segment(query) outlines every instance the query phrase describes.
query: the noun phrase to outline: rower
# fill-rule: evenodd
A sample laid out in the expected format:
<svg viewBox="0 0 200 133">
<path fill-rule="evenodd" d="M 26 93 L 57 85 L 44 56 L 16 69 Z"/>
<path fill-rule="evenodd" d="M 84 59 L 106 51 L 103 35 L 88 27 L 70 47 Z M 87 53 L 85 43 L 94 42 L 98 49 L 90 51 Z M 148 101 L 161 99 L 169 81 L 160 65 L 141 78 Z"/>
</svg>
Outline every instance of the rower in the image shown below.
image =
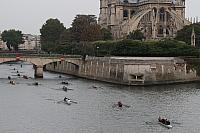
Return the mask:
<svg viewBox="0 0 200 133">
<path fill-rule="evenodd" d="M 38 82 L 36 82 L 32 84 L 36 85 L 40 85 L 39 84 Z"/>
<path fill-rule="evenodd" d="M 65 96 L 64 101 L 65 101 L 69 98 L 67 98 Z"/>
<path fill-rule="evenodd" d="M 70 84 L 66 81 L 67 82 L 63 81 L 62 80 L 61 84 L 65 84 L 67 85 Z"/>
<path fill-rule="evenodd" d="M 65 86 L 63 86 L 63 90 L 66 91 L 69 89 Z"/>
<path fill-rule="evenodd" d="M 15 85 L 15 82 L 12 80 L 11 79 L 10 84 Z"/>
<path fill-rule="evenodd" d="M 122 107 L 123 103 L 122 105 L 121 101 L 118 102 L 118 107 Z"/>
<path fill-rule="evenodd" d="M 25 79 L 27 79 L 29 78 L 25 75 L 23 75 L 24 80 Z"/>
</svg>

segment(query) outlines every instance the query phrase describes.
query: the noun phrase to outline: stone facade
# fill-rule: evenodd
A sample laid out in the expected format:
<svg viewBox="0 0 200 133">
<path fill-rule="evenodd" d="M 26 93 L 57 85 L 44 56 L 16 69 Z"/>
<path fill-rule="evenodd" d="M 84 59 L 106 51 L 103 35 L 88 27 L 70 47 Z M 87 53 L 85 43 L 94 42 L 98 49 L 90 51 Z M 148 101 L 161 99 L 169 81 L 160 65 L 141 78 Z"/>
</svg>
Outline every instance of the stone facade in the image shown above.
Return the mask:
<svg viewBox="0 0 200 133">
<path fill-rule="evenodd" d="M 190 23 L 189 21 L 185 19 L 185 0 L 100 0 L 100 8 L 99 23 L 102 27 L 106 28 L 110 28 L 113 35 L 115 39 L 122 38 L 126 37 L 129 33 L 138 30 L 142 31 L 146 39 L 152 39 L 171 38 L 175 37 L 176 34 L 178 30 L 182 29 L 184 25 L 189 25 Z"/>
<path fill-rule="evenodd" d="M 174 83 L 194 81 L 199 80 L 196 70 L 189 67 L 185 60 L 179 58 L 169 57 L 109 57 L 111 58 L 105 57 L 89 57 L 80 64 L 76 64 L 64 61 L 62 62 L 56 62 L 46 65 L 46 70 L 57 72 L 74 75 L 81 77 L 103 81 L 120 84 L 133 85 L 144 85 L 163 84 Z"/>
</svg>

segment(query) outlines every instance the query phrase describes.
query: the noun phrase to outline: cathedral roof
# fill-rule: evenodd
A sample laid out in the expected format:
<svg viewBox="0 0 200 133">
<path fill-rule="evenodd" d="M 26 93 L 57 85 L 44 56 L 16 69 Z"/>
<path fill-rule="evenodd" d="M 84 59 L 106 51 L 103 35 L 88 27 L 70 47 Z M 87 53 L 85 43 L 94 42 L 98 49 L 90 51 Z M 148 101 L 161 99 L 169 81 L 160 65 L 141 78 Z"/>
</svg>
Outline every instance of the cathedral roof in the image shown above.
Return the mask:
<svg viewBox="0 0 200 133">
<path fill-rule="evenodd" d="M 129 3 L 137 3 L 138 0 L 128 0 Z M 120 2 L 124 2 L 126 0 L 120 0 Z"/>
<path fill-rule="evenodd" d="M 127 0 L 128 2 L 129 3 L 136 3 L 146 1 L 148 0 Z M 125 0 L 120 0 L 120 2 L 122 2 L 127 1 Z"/>
<path fill-rule="evenodd" d="M 152 1 L 150 0 L 120 0 L 118 1 L 123 2 L 128 1 L 128 3 L 138 3 L 146 1 Z M 174 3 L 175 3 L 179 0 L 170 0 Z"/>
</svg>

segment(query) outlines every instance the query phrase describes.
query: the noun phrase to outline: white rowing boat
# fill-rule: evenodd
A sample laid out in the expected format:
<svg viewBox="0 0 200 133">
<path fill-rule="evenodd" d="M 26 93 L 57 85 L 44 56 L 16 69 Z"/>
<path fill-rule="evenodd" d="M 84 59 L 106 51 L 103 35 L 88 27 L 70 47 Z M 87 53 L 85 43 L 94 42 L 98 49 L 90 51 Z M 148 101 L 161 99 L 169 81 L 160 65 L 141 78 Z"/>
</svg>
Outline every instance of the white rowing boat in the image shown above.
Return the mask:
<svg viewBox="0 0 200 133">
<path fill-rule="evenodd" d="M 71 105 L 72 103 L 72 101 L 71 100 L 67 100 L 63 102 L 66 104 Z"/>
<path fill-rule="evenodd" d="M 158 123 L 165 127 L 169 129 L 173 128 L 172 127 L 172 125 L 168 125 L 164 124 L 161 122 Z"/>
</svg>

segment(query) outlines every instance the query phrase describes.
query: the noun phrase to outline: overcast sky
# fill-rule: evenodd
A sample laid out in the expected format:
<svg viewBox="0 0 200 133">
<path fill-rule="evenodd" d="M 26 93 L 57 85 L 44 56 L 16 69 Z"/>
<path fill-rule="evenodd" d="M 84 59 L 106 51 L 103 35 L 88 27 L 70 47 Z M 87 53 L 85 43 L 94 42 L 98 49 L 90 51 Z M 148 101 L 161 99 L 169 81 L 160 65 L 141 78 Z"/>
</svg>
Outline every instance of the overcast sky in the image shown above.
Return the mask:
<svg viewBox="0 0 200 133">
<path fill-rule="evenodd" d="M 97 16 L 99 15 L 99 0 L 45 0 L 0 0 L 0 31 L 11 29 L 15 29 L 20 30 L 24 33 L 37 34 L 41 33 L 38 31 L 48 18 L 58 18 L 67 28 L 71 26 L 72 21 L 77 14 L 93 14 Z M 200 9 L 198 9 L 200 5 L 200 1 L 198 0 L 185 0 L 187 1 L 186 16 L 188 17 L 192 17 L 199 16 L 200 18 Z"/>
</svg>

